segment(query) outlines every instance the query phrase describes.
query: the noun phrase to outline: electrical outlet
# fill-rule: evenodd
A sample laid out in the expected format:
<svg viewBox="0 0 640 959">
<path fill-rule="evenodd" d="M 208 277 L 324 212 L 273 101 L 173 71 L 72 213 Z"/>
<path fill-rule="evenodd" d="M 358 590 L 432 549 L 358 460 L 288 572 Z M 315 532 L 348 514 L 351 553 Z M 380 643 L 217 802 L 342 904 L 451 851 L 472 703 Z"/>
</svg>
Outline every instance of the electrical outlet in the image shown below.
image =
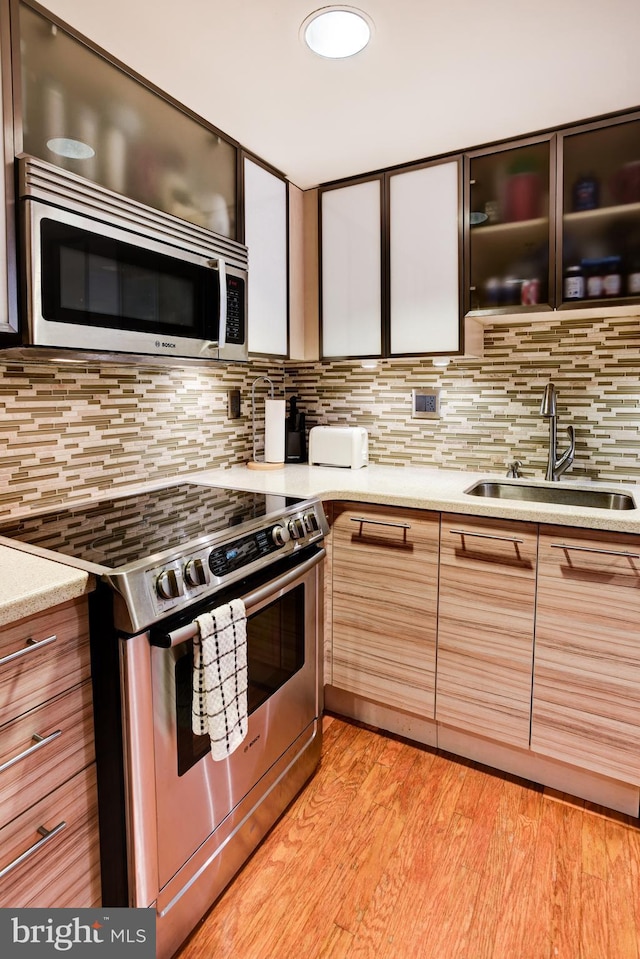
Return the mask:
<svg viewBox="0 0 640 959">
<path fill-rule="evenodd" d="M 241 415 L 241 393 L 240 389 L 233 389 L 228 391 L 228 417 L 231 419 L 239 418 Z"/>
<path fill-rule="evenodd" d="M 412 392 L 412 418 L 440 418 L 440 389 L 436 388 L 430 389 L 414 389 Z"/>
</svg>

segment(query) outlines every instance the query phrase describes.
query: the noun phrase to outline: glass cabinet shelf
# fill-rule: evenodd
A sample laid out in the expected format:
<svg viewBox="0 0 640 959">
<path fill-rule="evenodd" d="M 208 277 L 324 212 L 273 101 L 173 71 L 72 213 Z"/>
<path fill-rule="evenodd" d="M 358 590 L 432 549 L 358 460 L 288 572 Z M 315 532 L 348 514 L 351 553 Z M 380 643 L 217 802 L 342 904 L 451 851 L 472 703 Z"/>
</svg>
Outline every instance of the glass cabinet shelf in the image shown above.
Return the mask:
<svg viewBox="0 0 640 959">
<path fill-rule="evenodd" d="M 563 220 L 565 224 L 594 222 L 598 224 L 599 229 L 601 224 L 608 219 L 613 222 L 620 219 L 640 220 L 640 202 L 621 205 L 602 207 L 592 210 L 564 213 Z"/>
</svg>

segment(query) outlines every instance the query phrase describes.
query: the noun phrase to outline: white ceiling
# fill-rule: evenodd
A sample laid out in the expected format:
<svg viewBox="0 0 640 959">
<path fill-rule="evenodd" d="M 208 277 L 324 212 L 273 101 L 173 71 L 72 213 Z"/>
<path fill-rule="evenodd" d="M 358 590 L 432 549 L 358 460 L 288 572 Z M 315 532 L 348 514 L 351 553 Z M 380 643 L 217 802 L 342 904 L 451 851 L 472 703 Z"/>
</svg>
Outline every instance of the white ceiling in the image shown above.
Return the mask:
<svg viewBox="0 0 640 959">
<path fill-rule="evenodd" d="M 317 0 L 112 0 L 43 0 L 43 5 L 165 91 L 286 174 L 303 189 L 328 181 L 640 105 L 640 0 L 426 0 L 353 0 L 374 20 L 375 32 L 369 47 L 348 62 L 316 58 L 300 41 L 299 28 L 306 15 L 324 4 Z"/>
</svg>

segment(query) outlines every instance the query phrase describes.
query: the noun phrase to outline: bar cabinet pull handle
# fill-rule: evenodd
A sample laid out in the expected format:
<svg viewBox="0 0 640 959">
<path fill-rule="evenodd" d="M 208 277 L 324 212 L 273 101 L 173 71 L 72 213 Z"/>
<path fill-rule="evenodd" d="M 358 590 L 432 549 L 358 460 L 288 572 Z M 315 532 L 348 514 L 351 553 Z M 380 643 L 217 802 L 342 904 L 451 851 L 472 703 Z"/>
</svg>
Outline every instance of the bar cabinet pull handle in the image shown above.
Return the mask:
<svg viewBox="0 0 640 959">
<path fill-rule="evenodd" d="M 33 734 L 32 738 L 35 742 L 35 744 L 22 751 L 17 755 L 0 765 L 0 773 L 2 773 L 10 768 L 15 764 L 33 754 L 37 751 L 55 740 L 62 734 L 62 730 L 58 729 L 44 737 L 37 733 Z"/>
<path fill-rule="evenodd" d="M 522 545 L 524 541 L 515 537 L 499 536 L 500 535 L 482 533 L 467 531 L 459 529 L 449 529 L 450 534 L 466 537 L 466 536 L 512 543 L 518 545 Z"/>
<path fill-rule="evenodd" d="M 551 548 L 576 551 L 613 556 L 623 558 L 640 559 L 640 554 L 626 551 L 619 551 L 566 544 L 561 543 L 557 544 L 551 543 Z"/>
<path fill-rule="evenodd" d="M 14 869 L 23 863 L 43 847 L 48 842 L 61 832 L 67 825 L 65 821 L 61 821 L 57 826 L 50 830 L 43 826 L 38 827 L 37 831 L 42 838 L 2 869 L 0 871 L 0 881 Z"/>
<path fill-rule="evenodd" d="M 407 523 L 391 522 L 371 519 L 364 517 L 351 517 L 350 521 L 361 525 L 363 524 L 367 524 L 379 526 L 399 528 L 405 530 L 411 529 L 411 524 Z"/>
<path fill-rule="evenodd" d="M 55 634 L 39 641 L 34 640 L 31 638 L 27 639 L 25 647 L 15 652 L 0 659 L 0 667 L 14 661 L 30 652 L 34 652 L 56 641 L 57 637 Z"/>
</svg>

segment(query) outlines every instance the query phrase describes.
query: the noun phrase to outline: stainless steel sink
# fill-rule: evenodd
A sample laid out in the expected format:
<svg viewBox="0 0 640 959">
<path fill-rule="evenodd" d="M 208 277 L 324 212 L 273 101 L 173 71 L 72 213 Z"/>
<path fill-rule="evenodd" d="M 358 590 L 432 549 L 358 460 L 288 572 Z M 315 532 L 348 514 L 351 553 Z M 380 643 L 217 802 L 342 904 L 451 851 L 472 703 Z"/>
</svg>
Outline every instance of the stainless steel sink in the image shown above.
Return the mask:
<svg viewBox="0 0 640 959">
<path fill-rule="evenodd" d="M 468 494 L 483 497 L 565 505 L 592 508 L 623 510 L 636 508 L 635 502 L 631 494 L 599 489 L 580 489 L 565 485 L 551 486 L 539 486 L 522 483 L 506 483 L 498 481 L 479 481 L 464 492 Z"/>
</svg>

